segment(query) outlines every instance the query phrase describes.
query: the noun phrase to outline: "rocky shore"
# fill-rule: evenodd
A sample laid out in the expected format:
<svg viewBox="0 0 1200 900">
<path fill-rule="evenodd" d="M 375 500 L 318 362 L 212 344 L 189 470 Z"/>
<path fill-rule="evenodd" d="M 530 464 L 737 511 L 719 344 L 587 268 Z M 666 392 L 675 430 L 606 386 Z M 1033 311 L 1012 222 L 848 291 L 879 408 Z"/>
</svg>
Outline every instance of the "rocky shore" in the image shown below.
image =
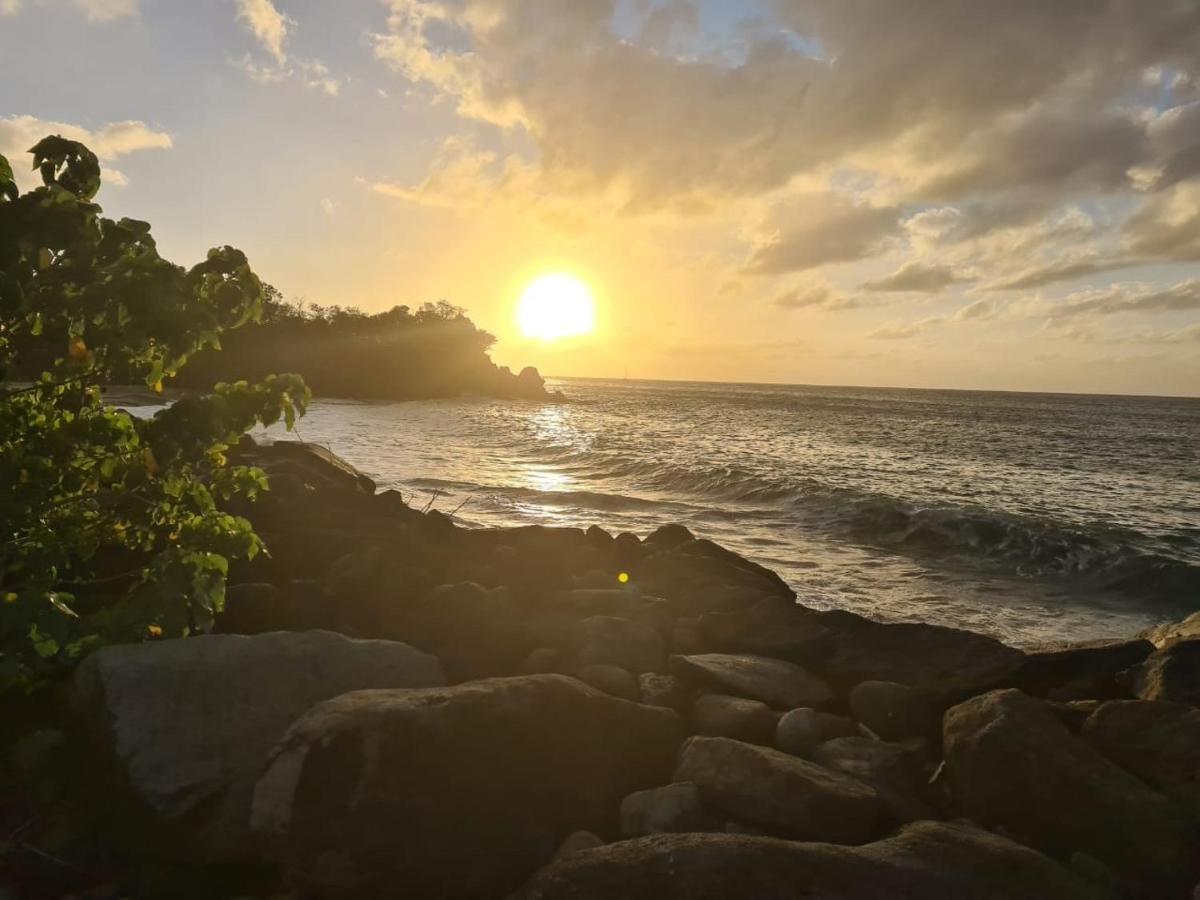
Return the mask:
<svg viewBox="0 0 1200 900">
<path fill-rule="evenodd" d="M 986 636 L 934 625 L 879 623 L 845 611 L 814 611 L 771 571 L 674 525 L 645 536 L 563 528 L 464 529 L 437 511 L 421 513 L 320 447 L 283 443 L 241 450 L 271 475 L 271 492 L 246 510 L 271 552 L 232 571 L 225 609 L 212 635 L 101 649 L 77 669 L 62 739 L 41 733 L 42 753 L 23 748 L 31 769 L 55 753 L 84 778 L 121 896 L 185 896 L 245 896 L 584 899 L 597 898 L 1187 898 L 1200 873 L 1200 616 L 1122 641 L 1018 650 Z"/>
</svg>

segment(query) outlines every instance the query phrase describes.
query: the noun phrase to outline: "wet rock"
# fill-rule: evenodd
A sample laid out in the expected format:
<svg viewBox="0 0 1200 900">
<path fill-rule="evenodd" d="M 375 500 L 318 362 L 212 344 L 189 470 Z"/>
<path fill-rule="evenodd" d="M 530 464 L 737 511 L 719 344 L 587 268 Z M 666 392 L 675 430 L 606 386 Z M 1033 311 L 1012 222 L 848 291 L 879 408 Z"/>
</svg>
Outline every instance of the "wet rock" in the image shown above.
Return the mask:
<svg viewBox="0 0 1200 900">
<path fill-rule="evenodd" d="M 840 737 L 855 736 L 859 733 L 855 723 L 847 718 L 807 708 L 798 708 L 785 713 L 776 724 L 775 747 L 784 752 L 797 756 L 807 758 L 818 744 Z"/>
<path fill-rule="evenodd" d="M 438 660 L 401 643 L 352 640 L 329 631 L 212 636 L 103 648 L 82 661 L 74 676 L 75 741 L 87 770 L 87 785 L 96 791 L 93 807 L 102 815 L 106 840 L 135 853 L 185 861 L 232 862 L 254 858 L 250 829 L 251 791 L 268 754 L 293 720 L 316 703 L 359 688 L 427 687 L 445 683 Z"/>
<path fill-rule="evenodd" d="M 283 868 L 290 885 L 303 896 L 342 897 L 388 896 L 400 889 L 408 896 L 492 898 L 505 895 L 552 855 L 566 835 L 582 829 L 602 835 L 615 833 L 618 804 L 631 791 L 666 782 L 682 733 L 681 720 L 672 711 L 617 700 L 563 675 L 539 675 L 478 681 L 443 689 L 356 692 L 319 705 L 300 718 L 281 741 L 254 792 L 254 822 L 257 833 Z"/>
<path fill-rule="evenodd" d="M 1002 690 L 973 698 L 949 710 L 944 718 L 944 744 L 948 778 L 957 804 L 971 818 L 988 826 L 997 826 L 1031 846 L 1063 859 L 1081 851 L 1111 867 L 1130 896 L 1180 896 L 1194 883 L 1197 858 L 1192 823 L 1169 800 L 1102 755 L 1060 723 L 1043 702 L 1014 690 Z"/>
<path fill-rule="evenodd" d="M 697 654 L 672 656 L 668 662 L 672 674 L 695 683 L 722 690 L 731 694 L 761 701 L 774 708 L 786 710 L 798 707 L 810 707 L 824 705 L 833 699 L 833 694 L 823 680 L 799 666 L 785 661 L 745 654 Z"/>
<path fill-rule="evenodd" d="M 669 550 L 682 544 L 695 540 L 695 536 L 684 526 L 677 524 L 668 524 L 658 528 L 645 538 L 644 545 L 651 550 Z"/>
<path fill-rule="evenodd" d="M 886 814 L 874 789 L 854 779 L 770 748 L 717 737 L 692 737 L 683 746 L 673 780 L 695 782 L 706 806 L 743 822 L 761 826 L 783 837 L 844 843 L 863 843 L 876 835 Z"/>
<path fill-rule="evenodd" d="M 777 717 L 767 705 L 759 701 L 716 694 L 706 694 L 696 698 L 691 707 L 689 719 L 693 732 L 702 735 L 726 737 L 751 743 L 769 745 L 773 742 Z"/>
<path fill-rule="evenodd" d="M 617 666 L 606 664 L 590 664 L 579 668 L 573 673 L 580 680 L 612 696 L 637 702 L 642 698 L 637 680 L 630 672 Z"/>
<path fill-rule="evenodd" d="M 1133 685 L 1136 696 L 1141 699 L 1188 704 L 1194 706 L 1200 705 L 1200 639 L 1173 641 L 1150 655 L 1136 672 Z"/>
<path fill-rule="evenodd" d="M 1099 707 L 1085 722 L 1081 732 L 1084 739 L 1108 758 L 1191 809 L 1200 817 L 1200 710 L 1190 706 L 1152 701 L 1111 701 Z"/>
<path fill-rule="evenodd" d="M 924 795 L 919 771 L 910 752 L 902 746 L 860 737 L 841 737 L 823 743 L 812 750 L 812 761 L 827 768 L 850 776 L 874 788 L 896 822 L 908 822 L 938 818 L 938 814 Z"/>
<path fill-rule="evenodd" d="M 1059 864 L 1032 849 L 966 824 L 921 822 L 903 828 L 897 835 L 857 848 L 730 834 L 679 834 L 654 836 L 613 844 L 557 861 L 537 874 L 512 900 L 724 900 L 743 897 L 758 900 L 902 900 L 944 900 L 963 897 L 972 900 L 1009 900 L 1041 898 L 1060 900 L 1095 900 L 1104 895 Z"/>
<path fill-rule="evenodd" d="M 1056 645 L 1028 652 L 1024 667 L 1014 676 L 1014 684 L 1029 694 L 1065 701 L 1076 700 L 1120 698 L 1128 696 L 1128 688 L 1119 676 L 1121 672 L 1144 661 L 1155 648 L 1150 641 L 1142 639 L 1128 640 L 1108 640 Z"/>
<path fill-rule="evenodd" d="M 663 672 L 667 666 L 664 644 L 658 630 L 646 624 L 612 616 L 592 616 L 576 624 L 572 638 L 573 659 L 576 666 L 584 666 L 597 663 L 618 666 L 636 675 L 646 672 Z"/>
<path fill-rule="evenodd" d="M 693 540 L 667 549 L 655 551 L 642 561 L 638 569 L 638 579 L 647 592 L 668 599 L 680 616 L 698 616 L 708 612 L 741 608 L 751 606 L 765 596 L 791 601 L 796 595 L 777 574 L 707 540 Z"/>
<path fill-rule="evenodd" d="M 640 701 L 648 705 L 666 707 L 681 712 L 686 711 L 690 705 L 694 691 L 684 682 L 674 676 L 654 673 L 644 673 L 637 678 L 642 695 Z"/>
<path fill-rule="evenodd" d="M 629 795 L 620 804 L 620 831 L 623 839 L 627 839 L 660 833 L 689 832 L 713 832 L 721 830 L 722 822 L 705 808 L 696 785 L 691 783 L 674 783 L 669 785 L 637 792 Z"/>
<path fill-rule="evenodd" d="M 896 740 L 927 735 L 936 727 L 936 720 L 924 693 L 909 686 L 892 682 L 868 681 L 858 684 L 851 692 L 849 698 L 850 711 L 855 718 L 884 740 Z"/>
<path fill-rule="evenodd" d="M 832 632 L 822 672 L 836 690 L 847 693 L 860 683 L 867 681 L 895 682 L 923 690 L 936 705 L 979 693 L 1011 679 L 1024 663 L 1025 654 L 986 636 L 948 627 L 914 623 L 879 623 L 842 610 L 817 614 L 822 624 Z"/>
<path fill-rule="evenodd" d="M 1200 639 L 1200 612 L 1196 612 L 1181 621 L 1158 625 L 1143 632 L 1138 636 L 1151 641 L 1157 649 L 1182 640 Z"/>
</svg>

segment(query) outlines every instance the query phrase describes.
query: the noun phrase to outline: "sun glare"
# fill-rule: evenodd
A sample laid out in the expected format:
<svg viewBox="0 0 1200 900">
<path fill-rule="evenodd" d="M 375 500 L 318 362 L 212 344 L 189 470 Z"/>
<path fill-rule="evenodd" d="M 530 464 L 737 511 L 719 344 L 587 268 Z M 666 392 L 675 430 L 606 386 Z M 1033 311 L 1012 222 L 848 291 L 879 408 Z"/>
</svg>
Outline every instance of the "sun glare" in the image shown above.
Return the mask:
<svg viewBox="0 0 1200 900">
<path fill-rule="evenodd" d="M 530 283 L 523 292 L 518 305 L 517 322 L 524 337 L 549 341 L 591 333 L 595 325 L 595 304 L 590 290 L 586 284 L 577 277 L 562 273 L 543 275 Z"/>
</svg>

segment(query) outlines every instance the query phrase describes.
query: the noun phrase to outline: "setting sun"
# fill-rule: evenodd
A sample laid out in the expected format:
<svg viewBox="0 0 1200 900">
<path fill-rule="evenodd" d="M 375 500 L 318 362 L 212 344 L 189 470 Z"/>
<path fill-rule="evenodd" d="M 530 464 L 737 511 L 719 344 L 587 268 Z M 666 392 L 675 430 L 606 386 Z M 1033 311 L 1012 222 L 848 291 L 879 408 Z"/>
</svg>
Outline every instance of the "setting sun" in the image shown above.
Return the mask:
<svg viewBox="0 0 1200 900">
<path fill-rule="evenodd" d="M 526 337 L 549 341 L 592 333 L 595 323 L 595 305 L 590 288 L 580 279 L 570 274 L 556 273 L 542 276 L 530 283 L 523 292 L 518 305 L 517 318 L 521 333 Z"/>
</svg>

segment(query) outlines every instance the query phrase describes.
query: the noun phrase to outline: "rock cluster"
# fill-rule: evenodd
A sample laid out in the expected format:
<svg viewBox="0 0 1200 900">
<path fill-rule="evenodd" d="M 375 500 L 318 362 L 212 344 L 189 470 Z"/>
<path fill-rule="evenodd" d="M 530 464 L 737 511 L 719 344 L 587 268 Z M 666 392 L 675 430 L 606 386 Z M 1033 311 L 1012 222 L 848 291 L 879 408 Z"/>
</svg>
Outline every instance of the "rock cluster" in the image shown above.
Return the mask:
<svg viewBox="0 0 1200 900">
<path fill-rule="evenodd" d="M 252 863 L 299 896 L 494 898 L 1024 898 L 1187 897 L 1200 876 L 1200 636 L 1187 624 L 1130 641 L 1023 652 L 983 635 L 932 625 L 879 623 L 847 612 L 811 610 L 773 573 L 675 525 L 646 536 L 564 528 L 464 529 L 436 511 L 422 514 L 318 447 L 246 447 L 241 451 L 269 470 L 273 490 L 249 514 L 272 553 L 237 570 L 214 636 L 102 650 L 78 668 L 75 696 L 80 743 L 97 769 L 95 809 L 123 811 L 109 839 L 125 853 L 213 866 Z"/>
</svg>

